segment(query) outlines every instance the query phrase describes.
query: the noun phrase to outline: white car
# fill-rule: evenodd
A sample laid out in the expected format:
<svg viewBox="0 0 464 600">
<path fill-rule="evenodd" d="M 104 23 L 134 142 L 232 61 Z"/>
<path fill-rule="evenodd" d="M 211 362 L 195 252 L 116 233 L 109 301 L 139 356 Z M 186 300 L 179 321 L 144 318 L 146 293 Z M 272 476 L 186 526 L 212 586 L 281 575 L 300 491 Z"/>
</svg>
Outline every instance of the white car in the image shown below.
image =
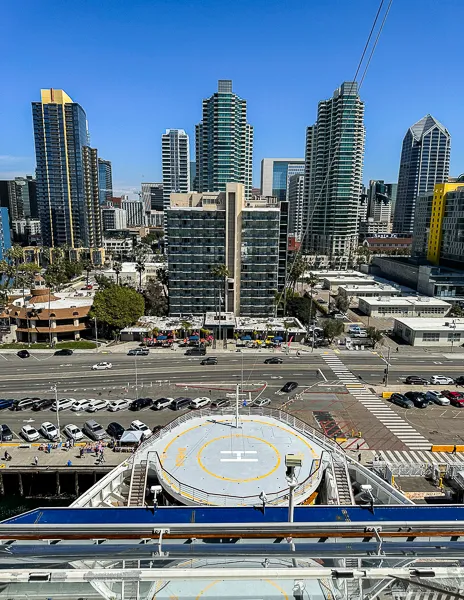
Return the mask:
<svg viewBox="0 0 464 600">
<path fill-rule="evenodd" d="M 72 406 L 76 401 L 76 399 L 72 398 L 63 398 L 59 400 L 58 401 L 58 407 L 56 401 L 52 404 L 51 409 L 51 410 L 56 412 L 57 410 L 59 411 L 71 408 Z"/>
<path fill-rule="evenodd" d="M 85 411 L 88 407 L 90 403 L 90 399 L 79 399 L 81 400 L 77 400 L 71 405 L 71 410 L 76 412 L 81 411 Z"/>
<path fill-rule="evenodd" d="M 112 412 L 117 412 L 115 411 L 123 410 L 128 408 L 130 403 L 130 400 L 124 399 L 121 399 L 113 401 L 108 405 L 108 410 Z"/>
<path fill-rule="evenodd" d="M 164 397 L 154 401 L 152 408 L 154 410 L 161 410 L 168 407 L 174 402 L 174 398 L 168 397 Z"/>
<path fill-rule="evenodd" d="M 428 391 L 425 396 L 426 398 L 427 399 L 439 405 L 443 405 L 444 406 L 450 405 L 450 400 L 444 396 L 443 395 L 440 391 Z"/>
<path fill-rule="evenodd" d="M 40 436 L 39 432 L 36 429 L 29 425 L 26 425 L 21 428 L 20 434 L 26 441 L 30 442 L 33 442 L 39 440 Z"/>
<path fill-rule="evenodd" d="M 87 412 L 96 412 L 103 409 L 107 408 L 109 402 L 110 401 L 101 399 L 96 399 L 98 400 L 91 400 L 87 409 Z"/>
<path fill-rule="evenodd" d="M 76 441 L 82 440 L 84 436 L 82 432 L 77 426 L 73 424 L 69 424 L 64 427 L 64 432 L 67 437 Z"/>
<path fill-rule="evenodd" d="M 210 399 L 207 397 L 198 397 L 191 401 L 190 406 L 190 408 L 194 409 L 198 409 L 206 406 L 210 404 Z"/>
<path fill-rule="evenodd" d="M 130 429 L 137 431 L 141 431 L 143 435 L 144 438 L 149 438 L 152 434 L 152 432 L 150 428 L 145 424 L 139 420 L 134 420 L 131 424 Z"/>
<path fill-rule="evenodd" d="M 108 362 L 102 362 L 95 364 L 92 366 L 92 370 L 103 370 L 112 369 L 112 363 Z"/>
<path fill-rule="evenodd" d="M 52 441 L 58 438 L 59 436 L 59 432 L 56 426 L 54 425 L 50 422 L 44 422 L 41 426 L 39 430 L 45 438 Z"/>
<path fill-rule="evenodd" d="M 271 399 L 269 398 L 259 398 L 253 402 L 251 406 L 256 407 L 261 407 L 269 405 L 271 403 Z"/>
<path fill-rule="evenodd" d="M 452 378 L 440 375 L 433 375 L 430 379 L 430 384 L 443 385 L 447 385 L 452 384 L 455 382 Z"/>
</svg>

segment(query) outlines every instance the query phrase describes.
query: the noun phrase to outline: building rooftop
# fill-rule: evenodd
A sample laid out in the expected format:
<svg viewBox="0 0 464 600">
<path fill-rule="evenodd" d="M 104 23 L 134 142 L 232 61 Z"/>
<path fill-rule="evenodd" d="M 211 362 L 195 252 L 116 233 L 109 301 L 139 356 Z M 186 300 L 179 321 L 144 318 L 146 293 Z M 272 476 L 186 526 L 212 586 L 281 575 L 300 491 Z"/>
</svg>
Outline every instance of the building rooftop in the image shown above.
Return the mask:
<svg viewBox="0 0 464 600">
<path fill-rule="evenodd" d="M 395 318 L 395 324 L 401 324 L 413 330 L 420 331 L 447 331 L 454 332 L 452 331 L 464 332 L 464 319 L 446 318 L 434 318 L 412 317 L 410 318 Z"/>
<path fill-rule="evenodd" d="M 235 315 L 231 312 L 221 312 L 221 321 L 220 319 L 221 326 L 235 326 L 236 320 Z M 218 312 L 207 312 L 205 316 L 204 323 L 206 327 L 214 326 L 218 326 L 219 322 L 219 318 Z"/>
<path fill-rule="evenodd" d="M 245 317 L 236 317 L 236 330 L 249 331 L 253 330 L 260 331 L 286 331 L 285 324 L 287 324 L 287 329 L 289 333 L 305 333 L 306 331 L 300 321 L 296 317 L 276 318 L 269 318 L 263 317 L 259 318 Z"/>
<path fill-rule="evenodd" d="M 383 292 L 390 292 L 394 293 L 401 294 L 401 290 L 394 286 L 385 284 L 368 285 L 364 285 L 340 285 L 338 289 L 341 289 L 347 293 L 351 293 L 354 295 L 361 293 L 379 292 L 380 294 Z"/>
<path fill-rule="evenodd" d="M 26 295 L 23 302 L 23 297 L 14 299 L 13 306 L 18 307 L 29 307 L 37 309 L 65 309 L 83 307 L 90 307 L 93 303 L 93 292 L 58 292 L 51 295 L 49 300 L 49 293 L 48 289 L 41 289 L 37 288 L 32 290 L 33 295 Z"/>
<path fill-rule="evenodd" d="M 156 329 L 166 331 L 170 331 L 182 329 L 182 324 L 186 322 L 190 323 L 192 329 L 198 329 L 202 327 L 204 320 L 202 316 L 185 315 L 181 317 L 166 317 L 142 316 L 139 320 L 139 324 L 142 329 L 144 325 L 150 329 Z M 122 331 L 129 332 L 132 328 L 127 328 Z"/>
<path fill-rule="evenodd" d="M 386 305 L 395 306 L 436 306 L 451 307 L 450 303 L 431 297 L 415 296 L 404 297 L 384 298 L 379 298 L 371 297 L 362 299 L 363 302 L 372 306 L 388 306 Z M 386 287 L 393 287 L 391 286 L 383 286 Z"/>
</svg>

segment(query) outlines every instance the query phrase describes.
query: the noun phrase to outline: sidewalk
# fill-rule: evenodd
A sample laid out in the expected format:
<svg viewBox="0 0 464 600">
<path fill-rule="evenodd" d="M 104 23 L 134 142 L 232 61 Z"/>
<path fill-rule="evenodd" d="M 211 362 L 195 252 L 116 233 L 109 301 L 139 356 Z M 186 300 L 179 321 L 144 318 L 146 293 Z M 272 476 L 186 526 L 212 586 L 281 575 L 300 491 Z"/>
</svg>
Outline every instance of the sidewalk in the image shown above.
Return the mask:
<svg viewBox="0 0 464 600">
<path fill-rule="evenodd" d="M 116 466 L 128 458 L 130 454 L 114 452 L 107 448 L 104 451 L 104 463 L 97 461 L 97 456 L 93 453 L 85 453 L 83 457 L 79 459 L 79 445 L 68 450 L 62 449 L 51 450 L 50 454 L 39 450 L 38 446 L 32 446 L 29 448 L 24 448 L 5 445 L 0 446 L 0 469 L 24 467 L 36 468 L 34 457 L 38 458 L 38 468 L 47 468 L 66 467 L 69 460 L 72 462 L 72 467 L 81 467 L 94 468 L 95 466 L 108 467 L 112 467 Z M 11 456 L 11 461 L 4 461 L 4 453 L 6 449 Z"/>
</svg>

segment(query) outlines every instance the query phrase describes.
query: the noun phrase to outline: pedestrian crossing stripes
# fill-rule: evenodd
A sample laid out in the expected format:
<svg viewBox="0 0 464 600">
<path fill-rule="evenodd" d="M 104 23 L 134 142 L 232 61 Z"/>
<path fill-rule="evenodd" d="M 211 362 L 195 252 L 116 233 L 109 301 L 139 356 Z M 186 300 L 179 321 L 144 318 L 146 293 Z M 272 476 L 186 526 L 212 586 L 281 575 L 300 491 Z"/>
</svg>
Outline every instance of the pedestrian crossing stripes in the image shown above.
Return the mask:
<svg viewBox="0 0 464 600">
<path fill-rule="evenodd" d="M 358 378 L 344 365 L 339 356 L 326 354 L 322 356 L 323 359 L 340 381 L 344 382 L 351 395 L 379 420 L 382 424 L 406 446 L 412 450 L 430 450 L 431 444 L 424 436 L 417 431 L 380 398 L 370 391 L 364 384 L 360 383 Z"/>
<path fill-rule="evenodd" d="M 439 465 L 444 464 L 457 465 L 459 466 L 464 465 L 464 456 L 459 453 L 455 454 L 443 452 L 436 452 L 415 450 L 401 451 L 385 450 L 383 451 L 377 451 L 377 455 L 380 460 L 390 463 L 415 464 L 432 464 Z"/>
</svg>

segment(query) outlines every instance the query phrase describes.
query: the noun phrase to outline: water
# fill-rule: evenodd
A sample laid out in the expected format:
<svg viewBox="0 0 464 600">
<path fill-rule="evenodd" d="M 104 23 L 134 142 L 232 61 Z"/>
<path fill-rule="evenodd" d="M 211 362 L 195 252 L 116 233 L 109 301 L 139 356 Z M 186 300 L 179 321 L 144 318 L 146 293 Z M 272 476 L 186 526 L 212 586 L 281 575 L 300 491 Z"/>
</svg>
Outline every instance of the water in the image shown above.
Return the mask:
<svg viewBox="0 0 464 600">
<path fill-rule="evenodd" d="M 37 497 L 31 498 L 25 497 L 21 497 L 18 495 L 11 494 L 0 498 L 0 521 L 7 519 L 19 514 L 41 507 L 47 507 L 68 506 L 75 498 L 68 496 L 54 497 L 50 498 L 44 497 L 43 498 Z"/>
</svg>

